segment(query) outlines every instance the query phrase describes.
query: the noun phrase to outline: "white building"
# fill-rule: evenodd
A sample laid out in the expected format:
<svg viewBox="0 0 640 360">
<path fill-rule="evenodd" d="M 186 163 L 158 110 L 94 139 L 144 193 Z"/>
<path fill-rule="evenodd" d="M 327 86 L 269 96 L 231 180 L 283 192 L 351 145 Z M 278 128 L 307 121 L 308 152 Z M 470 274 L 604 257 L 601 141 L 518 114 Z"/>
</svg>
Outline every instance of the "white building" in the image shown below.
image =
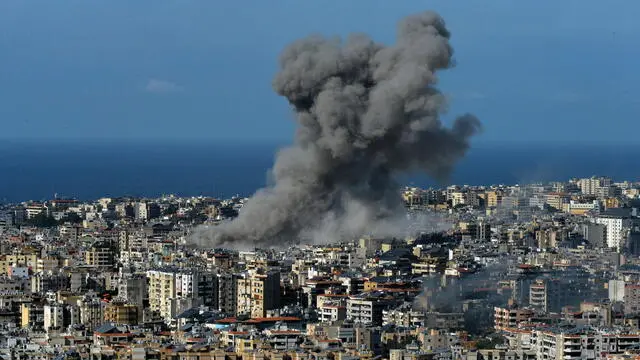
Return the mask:
<svg viewBox="0 0 640 360">
<path fill-rule="evenodd" d="M 629 216 L 619 215 L 611 215 L 603 214 L 593 218 L 593 222 L 597 224 L 603 224 L 606 228 L 606 241 L 607 247 L 614 248 L 621 250 L 626 244 L 628 231 L 632 224 L 632 220 Z"/>
<path fill-rule="evenodd" d="M 577 214 L 583 214 L 592 210 L 596 211 L 600 211 L 602 208 L 600 201 L 596 200 L 589 202 L 582 202 L 571 200 L 568 204 L 564 204 L 564 211 L 568 213 Z"/>
<path fill-rule="evenodd" d="M 49 304 L 44 306 L 44 329 L 48 331 L 49 329 L 54 328 L 60 329 L 64 327 L 64 309 L 63 305 L 59 304 Z"/>
<path fill-rule="evenodd" d="M 48 211 L 47 207 L 45 205 L 38 203 L 34 203 L 27 205 L 27 206 L 25 210 L 26 218 L 30 219 L 44 212 Z"/>
<path fill-rule="evenodd" d="M 609 300 L 612 302 L 623 302 L 625 293 L 625 280 L 609 280 L 608 285 Z"/>
<path fill-rule="evenodd" d="M 152 310 L 158 311 L 165 320 L 173 319 L 176 315 L 190 307 L 198 306 L 207 301 L 212 301 L 214 306 L 216 301 L 214 299 L 218 293 L 214 293 L 217 288 L 217 277 L 194 270 L 168 269 L 164 270 L 151 270 L 147 271 L 149 305 Z"/>
<path fill-rule="evenodd" d="M 384 297 L 382 293 L 371 293 L 373 294 L 358 295 L 350 296 L 347 300 L 347 309 L 346 315 L 347 319 L 351 320 L 355 323 L 367 325 L 381 326 L 383 322 L 383 310 L 388 309 L 392 302 L 392 298 Z"/>
<path fill-rule="evenodd" d="M 147 220 L 148 218 L 147 204 L 144 202 L 137 202 L 134 207 L 135 219 L 138 220 Z"/>
<path fill-rule="evenodd" d="M 593 332 L 589 333 L 565 334 L 542 331 L 535 331 L 536 350 L 538 359 L 577 359 L 598 360 L 605 359 L 608 354 L 622 353 L 627 349 L 635 347 L 640 344 L 640 335 L 634 334 L 613 334 L 597 333 Z"/>
<path fill-rule="evenodd" d="M 329 323 L 338 321 L 346 319 L 346 307 L 340 304 L 336 303 L 327 302 L 322 304 L 322 305 L 318 307 L 319 311 L 319 317 L 321 322 L 325 322 Z"/>
<path fill-rule="evenodd" d="M 586 195 L 601 195 L 604 191 L 600 189 L 606 189 L 610 188 L 612 183 L 610 178 L 606 177 L 593 177 L 589 178 L 585 178 L 578 181 L 578 185 L 582 193 Z"/>
</svg>

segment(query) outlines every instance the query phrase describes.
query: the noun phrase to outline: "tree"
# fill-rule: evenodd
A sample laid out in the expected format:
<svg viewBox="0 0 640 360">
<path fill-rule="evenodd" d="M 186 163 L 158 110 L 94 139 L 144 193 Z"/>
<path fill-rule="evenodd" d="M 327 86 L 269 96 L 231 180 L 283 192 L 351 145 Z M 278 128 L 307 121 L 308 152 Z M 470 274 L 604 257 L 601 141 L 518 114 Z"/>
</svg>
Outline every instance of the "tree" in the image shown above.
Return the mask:
<svg viewBox="0 0 640 360">
<path fill-rule="evenodd" d="M 68 222 L 73 224 L 77 224 L 81 223 L 83 219 L 82 218 L 81 216 L 74 212 L 71 212 L 61 219 L 59 223 L 62 224 Z"/>
<path fill-rule="evenodd" d="M 500 335 L 496 334 L 495 334 L 490 335 L 490 336 L 483 338 L 478 341 L 476 345 L 478 349 L 494 349 L 496 346 L 505 344 L 506 343 L 506 339 Z"/>
<path fill-rule="evenodd" d="M 164 209 L 163 214 L 164 216 L 172 215 L 176 213 L 178 209 L 178 206 L 175 204 L 170 204 Z"/>
<path fill-rule="evenodd" d="M 49 228 L 57 226 L 58 222 L 54 218 L 43 211 L 27 220 L 25 224 L 41 228 Z"/>
</svg>

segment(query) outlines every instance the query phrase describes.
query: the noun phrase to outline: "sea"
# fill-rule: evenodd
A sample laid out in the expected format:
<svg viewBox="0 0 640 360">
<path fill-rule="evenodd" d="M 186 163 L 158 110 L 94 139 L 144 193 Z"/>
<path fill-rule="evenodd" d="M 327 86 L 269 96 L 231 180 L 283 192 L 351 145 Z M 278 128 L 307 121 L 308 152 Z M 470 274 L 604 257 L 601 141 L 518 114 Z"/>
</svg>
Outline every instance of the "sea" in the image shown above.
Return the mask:
<svg viewBox="0 0 640 360">
<path fill-rule="evenodd" d="M 285 144 L 275 142 L 167 141 L 163 140 L 109 141 L 67 141 L 6 140 L 0 142 L 0 202 L 5 203 L 51 199 L 55 197 L 74 198 L 84 200 L 119 196 L 154 197 L 169 194 L 184 196 L 202 195 L 223 198 L 234 196 L 249 196 L 268 183 L 268 172 L 272 165 L 275 153 Z M 398 180 L 404 185 L 425 187 L 452 184 L 484 185 L 495 184 L 520 184 L 547 181 L 565 181 L 571 178 L 605 175 L 617 180 L 637 180 L 640 176 L 640 145 L 633 144 L 495 143 L 472 144 L 467 156 L 458 163 L 447 183 L 439 184 L 421 174 L 403 174 Z"/>
</svg>

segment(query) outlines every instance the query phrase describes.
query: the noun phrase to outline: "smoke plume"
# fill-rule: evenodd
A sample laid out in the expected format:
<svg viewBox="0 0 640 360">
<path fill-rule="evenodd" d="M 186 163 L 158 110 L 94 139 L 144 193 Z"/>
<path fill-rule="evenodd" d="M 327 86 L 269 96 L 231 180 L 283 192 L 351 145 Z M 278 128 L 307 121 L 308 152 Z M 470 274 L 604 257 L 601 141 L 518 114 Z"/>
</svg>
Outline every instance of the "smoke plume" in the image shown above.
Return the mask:
<svg viewBox="0 0 640 360">
<path fill-rule="evenodd" d="M 449 129 L 442 124 L 440 116 L 446 109 L 445 96 L 435 88 L 438 70 L 450 68 L 453 64 L 453 51 L 449 41 L 450 34 L 442 18 L 433 11 L 406 17 L 398 24 L 396 44 L 386 46 L 375 42 L 363 34 L 350 35 L 346 40 L 313 36 L 294 42 L 283 51 L 279 61 L 280 69 L 273 81 L 273 89 L 291 103 L 298 125 L 294 144 L 278 152 L 272 172 L 273 185 L 257 192 L 241 210 L 238 218 L 230 222 L 197 231 L 193 239 L 198 245 L 237 247 L 239 243 L 268 247 L 302 241 L 312 241 L 309 234 L 323 234 L 327 241 L 374 232 L 384 234 L 386 226 L 398 216 L 403 217 L 398 185 L 394 179 L 398 173 L 422 170 L 438 181 L 445 181 L 455 162 L 466 153 L 469 139 L 480 130 L 480 122 L 472 115 L 460 116 Z"/>
</svg>

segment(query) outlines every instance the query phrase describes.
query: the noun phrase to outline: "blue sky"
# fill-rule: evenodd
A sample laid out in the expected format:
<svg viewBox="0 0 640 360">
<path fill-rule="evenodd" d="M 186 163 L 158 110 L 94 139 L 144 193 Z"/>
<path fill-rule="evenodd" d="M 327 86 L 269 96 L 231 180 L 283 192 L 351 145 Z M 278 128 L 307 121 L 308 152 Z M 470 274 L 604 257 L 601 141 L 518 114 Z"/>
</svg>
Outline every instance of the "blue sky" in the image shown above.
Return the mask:
<svg viewBox="0 0 640 360">
<path fill-rule="evenodd" d="M 486 126 L 480 141 L 634 141 L 640 129 L 640 98 L 638 62 L 640 25 L 635 16 L 640 10 L 640 2 L 624 1 L 562 0 L 525 1 L 503 0 L 477 1 L 419 1 L 331 0 L 323 1 L 135 0 L 79 0 L 47 1 L 1 0 L 0 11 L 0 139 L 30 138 L 199 139 L 215 141 L 225 139 L 286 140 L 292 137 L 293 124 L 286 102 L 270 90 L 278 54 L 291 40 L 314 33 L 341 35 L 356 31 L 368 33 L 377 40 L 388 43 L 394 40 L 395 24 L 403 16 L 429 8 L 440 12 L 450 28 L 458 66 L 441 74 L 441 89 L 451 97 L 450 118 L 465 111 L 477 114 Z"/>
</svg>

